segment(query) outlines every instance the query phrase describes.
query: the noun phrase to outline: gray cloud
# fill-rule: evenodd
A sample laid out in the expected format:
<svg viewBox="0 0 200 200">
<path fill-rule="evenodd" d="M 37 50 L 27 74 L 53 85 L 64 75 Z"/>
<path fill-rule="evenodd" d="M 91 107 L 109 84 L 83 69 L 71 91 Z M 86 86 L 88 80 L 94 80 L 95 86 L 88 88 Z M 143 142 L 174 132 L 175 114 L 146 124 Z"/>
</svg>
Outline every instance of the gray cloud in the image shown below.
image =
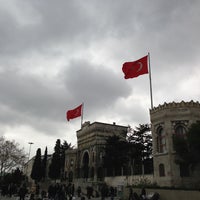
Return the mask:
<svg viewBox="0 0 200 200">
<path fill-rule="evenodd" d="M 130 91 L 130 86 L 127 85 L 122 78 L 117 75 L 113 70 L 106 68 L 106 66 L 97 65 L 95 66 L 86 61 L 73 61 L 63 74 L 66 74 L 65 79 L 65 84 L 68 89 L 70 94 L 73 94 L 73 101 L 78 101 L 76 100 L 88 102 L 93 108 L 99 107 L 103 107 L 108 106 L 118 99 L 119 97 L 126 96 L 130 95 L 131 89 Z M 118 69 L 121 71 L 121 68 Z"/>
</svg>

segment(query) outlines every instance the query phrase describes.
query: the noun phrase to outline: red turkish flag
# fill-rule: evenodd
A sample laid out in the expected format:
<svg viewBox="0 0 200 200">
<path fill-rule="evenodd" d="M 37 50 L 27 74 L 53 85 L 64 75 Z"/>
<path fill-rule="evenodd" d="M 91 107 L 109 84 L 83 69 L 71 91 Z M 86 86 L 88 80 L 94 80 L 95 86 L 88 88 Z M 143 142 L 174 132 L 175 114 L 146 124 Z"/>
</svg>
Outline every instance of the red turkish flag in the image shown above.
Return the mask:
<svg viewBox="0 0 200 200">
<path fill-rule="evenodd" d="M 72 110 L 68 110 L 66 113 L 66 117 L 68 121 L 71 119 L 73 119 L 81 116 L 82 114 L 82 104 L 80 105 L 74 109 Z"/>
<path fill-rule="evenodd" d="M 122 71 L 123 71 L 125 75 L 124 77 L 125 79 L 134 78 L 144 74 L 148 74 L 148 55 L 138 60 L 131 62 L 126 62 L 123 64 Z"/>
</svg>

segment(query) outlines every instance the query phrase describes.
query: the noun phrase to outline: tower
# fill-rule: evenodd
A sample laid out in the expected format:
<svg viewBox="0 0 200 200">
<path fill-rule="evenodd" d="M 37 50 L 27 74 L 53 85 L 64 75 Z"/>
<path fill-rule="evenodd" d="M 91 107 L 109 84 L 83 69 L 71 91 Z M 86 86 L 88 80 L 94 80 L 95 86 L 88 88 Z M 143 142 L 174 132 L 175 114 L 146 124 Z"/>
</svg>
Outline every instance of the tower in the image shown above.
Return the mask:
<svg viewBox="0 0 200 200">
<path fill-rule="evenodd" d="M 116 135 L 122 138 L 126 137 L 128 127 L 124 126 L 116 125 L 115 123 L 111 124 L 104 123 L 98 122 L 91 123 L 89 122 L 85 122 L 80 130 L 77 131 L 77 149 L 71 150 L 66 151 L 66 159 L 65 166 L 66 175 L 71 182 L 74 178 L 76 179 L 87 181 L 95 183 L 96 182 L 103 181 L 104 175 L 105 177 L 103 166 L 103 159 L 105 147 L 108 137 L 111 136 Z"/>
<path fill-rule="evenodd" d="M 173 186 L 177 187 L 182 186 L 186 186 L 189 184 L 195 184 L 199 176 L 196 176 L 194 172 L 190 171 L 192 170 L 186 166 L 180 165 L 175 163 L 175 159 L 176 153 L 174 149 L 173 139 L 173 135 L 176 134 L 187 139 L 186 134 L 191 124 L 195 123 L 200 120 L 200 106 L 199 102 L 192 102 L 194 101 L 186 102 L 183 101 L 179 103 L 171 102 L 173 103 L 165 103 L 154 108 L 150 110 L 150 115 L 152 128 L 153 144 L 154 173 L 154 179 L 156 183 L 160 186 Z"/>
</svg>

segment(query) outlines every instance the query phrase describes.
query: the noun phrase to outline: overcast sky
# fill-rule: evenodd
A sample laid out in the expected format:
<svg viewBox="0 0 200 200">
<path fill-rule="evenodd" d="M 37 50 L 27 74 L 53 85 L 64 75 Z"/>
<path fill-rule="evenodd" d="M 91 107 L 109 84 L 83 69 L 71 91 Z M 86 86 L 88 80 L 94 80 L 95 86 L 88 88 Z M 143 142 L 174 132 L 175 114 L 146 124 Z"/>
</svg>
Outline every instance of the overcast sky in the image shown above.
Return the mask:
<svg viewBox="0 0 200 200">
<path fill-rule="evenodd" d="M 80 129 L 80 117 L 67 122 L 65 116 L 67 110 L 72 109 L 84 102 L 84 108 L 83 121 L 111 123 L 116 122 L 116 124 L 135 127 L 140 124 L 150 122 L 149 112 L 150 104 L 149 74 L 145 74 L 136 78 L 125 80 L 122 68 L 123 62 L 136 60 L 150 53 L 150 59 L 152 79 L 154 107 L 167 102 L 191 101 L 189 100 L 200 101 L 200 0 L 194 0 L 105 0 L 20 0 L 0 0 L 0 116 L 0 136 L 4 136 L 10 140 L 16 140 L 27 154 L 29 150 L 29 141 L 34 143 L 31 147 L 31 156 L 35 155 L 37 148 L 41 148 L 43 155 L 46 145 L 48 149 L 48 153 L 52 153 L 57 138 L 76 146 L 76 131 Z"/>
</svg>

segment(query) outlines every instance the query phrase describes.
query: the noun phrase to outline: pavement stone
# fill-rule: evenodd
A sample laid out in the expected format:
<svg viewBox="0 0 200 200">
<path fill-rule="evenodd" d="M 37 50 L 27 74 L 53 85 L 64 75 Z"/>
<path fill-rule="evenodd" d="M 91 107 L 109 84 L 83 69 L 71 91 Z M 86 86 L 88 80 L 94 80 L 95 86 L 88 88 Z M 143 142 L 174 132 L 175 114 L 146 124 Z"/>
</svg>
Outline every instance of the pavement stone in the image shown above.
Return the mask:
<svg viewBox="0 0 200 200">
<path fill-rule="evenodd" d="M 16 200 L 18 198 L 16 197 L 11 197 L 1 196 L 0 194 L 0 200 Z"/>
</svg>

